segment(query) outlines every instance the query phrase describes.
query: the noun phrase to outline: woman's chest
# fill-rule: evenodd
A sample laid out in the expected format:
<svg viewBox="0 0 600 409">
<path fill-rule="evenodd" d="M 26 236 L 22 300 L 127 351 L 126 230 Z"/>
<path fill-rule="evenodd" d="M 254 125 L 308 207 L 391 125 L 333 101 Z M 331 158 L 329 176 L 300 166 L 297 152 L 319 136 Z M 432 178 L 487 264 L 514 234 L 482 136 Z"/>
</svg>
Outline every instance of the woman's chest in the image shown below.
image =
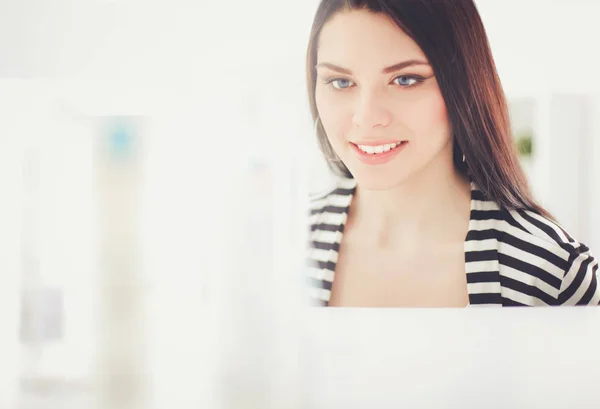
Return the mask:
<svg viewBox="0 0 600 409">
<path fill-rule="evenodd" d="M 362 250 L 349 246 L 339 250 L 329 306 L 364 307 L 465 307 L 468 303 L 467 279 L 466 278 L 464 248 L 462 242 L 441 248 L 416 249 L 410 252 L 391 250 Z"/>
</svg>

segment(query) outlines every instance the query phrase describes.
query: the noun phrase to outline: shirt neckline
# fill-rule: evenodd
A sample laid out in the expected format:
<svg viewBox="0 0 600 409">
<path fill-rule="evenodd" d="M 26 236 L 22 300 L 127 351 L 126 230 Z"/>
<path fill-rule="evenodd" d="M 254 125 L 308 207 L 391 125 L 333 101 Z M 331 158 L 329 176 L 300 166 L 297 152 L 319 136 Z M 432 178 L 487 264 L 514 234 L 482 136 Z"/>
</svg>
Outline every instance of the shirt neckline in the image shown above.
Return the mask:
<svg viewBox="0 0 600 409">
<path fill-rule="evenodd" d="M 469 290 L 470 278 L 469 273 L 478 271 L 469 267 L 478 260 L 472 260 L 469 254 L 470 250 L 469 243 L 478 230 L 476 225 L 477 221 L 475 215 L 478 210 L 476 192 L 481 192 L 469 176 L 470 190 L 470 214 L 468 226 L 468 230 L 463 242 L 463 252 L 465 260 L 465 271 L 467 282 L 468 304 L 464 308 L 469 308 L 474 304 L 471 291 Z M 350 207 L 356 191 L 356 181 L 352 178 L 344 178 L 338 189 L 334 193 L 340 188 L 348 192 L 346 196 L 347 199 L 344 204 L 341 221 L 338 230 L 340 236 L 339 245 L 341 247 Z M 329 260 L 333 268 L 333 272 L 331 280 L 331 289 L 335 281 L 337 262 L 337 258 L 339 254 L 339 246 L 337 251 L 331 249 Z M 487 283 L 492 286 L 499 293 L 499 274 L 498 272 L 497 283 Z M 331 295 L 330 291 L 323 304 L 328 308 Z"/>
</svg>

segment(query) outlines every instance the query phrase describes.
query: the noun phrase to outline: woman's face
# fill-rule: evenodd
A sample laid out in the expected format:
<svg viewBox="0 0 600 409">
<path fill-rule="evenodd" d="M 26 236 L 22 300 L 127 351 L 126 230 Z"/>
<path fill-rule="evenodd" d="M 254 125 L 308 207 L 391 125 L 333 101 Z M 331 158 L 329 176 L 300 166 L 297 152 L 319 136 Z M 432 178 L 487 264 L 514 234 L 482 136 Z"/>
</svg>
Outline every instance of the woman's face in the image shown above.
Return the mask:
<svg viewBox="0 0 600 409">
<path fill-rule="evenodd" d="M 319 116 L 330 143 L 337 154 L 350 171 L 361 187 L 369 189 L 385 189 L 398 185 L 427 166 L 452 166 L 452 148 L 451 131 L 445 105 L 431 66 L 419 46 L 386 16 L 362 10 L 338 12 L 324 27 L 320 34 L 317 58 L 317 77 L 315 95 Z"/>
</svg>

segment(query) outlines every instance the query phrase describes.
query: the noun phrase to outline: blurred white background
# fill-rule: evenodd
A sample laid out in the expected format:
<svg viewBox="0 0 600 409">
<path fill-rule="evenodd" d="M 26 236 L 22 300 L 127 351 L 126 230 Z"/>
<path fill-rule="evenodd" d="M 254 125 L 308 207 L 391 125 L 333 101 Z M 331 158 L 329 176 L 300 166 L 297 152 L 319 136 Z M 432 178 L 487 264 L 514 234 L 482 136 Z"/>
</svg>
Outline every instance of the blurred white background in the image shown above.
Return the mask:
<svg viewBox="0 0 600 409">
<path fill-rule="evenodd" d="M 304 56 L 316 1 L 146 2 L 134 0 L 0 1 L 0 178 L 3 191 L 0 209 L 0 323 L 0 408 L 21 408 L 122 407 L 299 407 L 305 374 L 299 369 L 300 331 L 295 311 L 300 299 L 304 203 L 307 192 L 325 189 L 331 181 L 317 149 L 305 93 Z M 600 1 L 478 0 L 478 4 L 516 124 L 533 132 L 533 156 L 524 162 L 536 195 L 573 235 L 596 250 L 600 245 L 600 188 L 600 60 L 596 54 Z M 129 131 L 110 128 L 123 122 Z"/>
</svg>

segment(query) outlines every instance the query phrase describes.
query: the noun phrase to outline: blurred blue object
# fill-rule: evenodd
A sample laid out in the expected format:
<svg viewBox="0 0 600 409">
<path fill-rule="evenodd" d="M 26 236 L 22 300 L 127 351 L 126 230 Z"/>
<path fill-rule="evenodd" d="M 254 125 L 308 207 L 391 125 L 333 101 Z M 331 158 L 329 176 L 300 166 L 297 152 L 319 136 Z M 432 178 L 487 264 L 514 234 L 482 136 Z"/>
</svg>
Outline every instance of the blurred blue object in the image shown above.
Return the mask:
<svg viewBox="0 0 600 409">
<path fill-rule="evenodd" d="M 133 154 L 134 148 L 133 146 L 134 142 L 134 137 L 132 124 L 124 118 L 118 118 L 111 124 L 108 138 L 109 136 L 109 157 L 116 159 L 124 159 L 128 158 Z"/>
</svg>

